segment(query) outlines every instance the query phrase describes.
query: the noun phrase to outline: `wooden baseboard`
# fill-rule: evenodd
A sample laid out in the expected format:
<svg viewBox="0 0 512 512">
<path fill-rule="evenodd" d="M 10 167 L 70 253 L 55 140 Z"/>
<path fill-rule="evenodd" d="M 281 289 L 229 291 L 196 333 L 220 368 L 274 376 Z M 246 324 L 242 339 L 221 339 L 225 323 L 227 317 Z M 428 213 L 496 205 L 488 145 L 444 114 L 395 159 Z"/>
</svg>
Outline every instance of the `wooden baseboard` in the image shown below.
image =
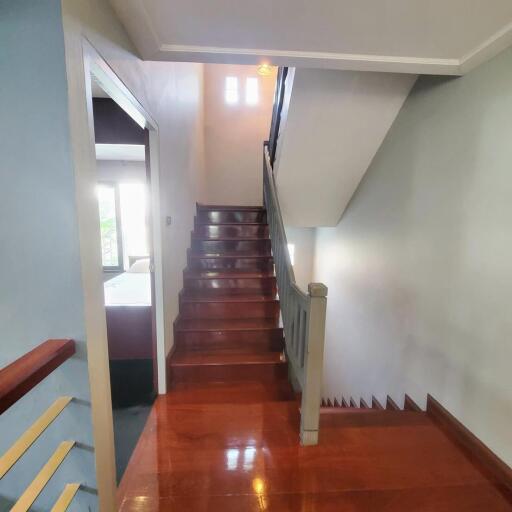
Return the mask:
<svg viewBox="0 0 512 512">
<path fill-rule="evenodd" d="M 173 345 L 166 356 L 166 392 L 169 392 L 170 388 L 170 360 L 176 349 L 176 343 L 175 341 Z"/>
<path fill-rule="evenodd" d="M 386 402 L 386 409 L 389 410 L 400 410 L 400 408 L 388 394 Z"/>
<path fill-rule="evenodd" d="M 466 454 L 494 484 L 501 492 L 508 501 L 512 503 L 512 469 L 506 464 L 470 431 L 437 401 L 430 395 L 427 396 L 427 413 Z"/>
<path fill-rule="evenodd" d="M 384 408 L 375 396 L 372 396 L 372 408 L 374 409 L 383 410 Z"/>
<path fill-rule="evenodd" d="M 409 395 L 405 394 L 404 405 L 404 410 L 416 412 L 421 412 L 421 408 L 412 399 Z"/>
</svg>

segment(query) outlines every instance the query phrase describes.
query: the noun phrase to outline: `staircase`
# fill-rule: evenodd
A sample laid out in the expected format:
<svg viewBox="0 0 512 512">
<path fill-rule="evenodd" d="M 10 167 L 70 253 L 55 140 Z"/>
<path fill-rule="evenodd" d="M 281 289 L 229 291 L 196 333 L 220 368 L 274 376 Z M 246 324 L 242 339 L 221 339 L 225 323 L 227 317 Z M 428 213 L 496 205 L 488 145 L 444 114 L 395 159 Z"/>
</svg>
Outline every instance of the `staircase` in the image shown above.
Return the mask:
<svg viewBox="0 0 512 512">
<path fill-rule="evenodd" d="M 294 400 L 294 395 L 287 380 L 288 368 L 283 353 L 284 343 L 283 330 L 279 325 L 279 306 L 271 247 L 265 209 L 260 207 L 224 206 L 197 205 L 197 212 L 188 255 L 188 265 L 183 274 L 184 286 L 179 298 L 179 315 L 174 325 L 175 339 L 175 350 L 168 364 L 169 387 L 175 400 L 187 399 L 201 391 L 211 395 L 212 400 L 233 399 L 233 393 L 241 400 L 267 401 Z M 227 394 L 217 392 L 228 388 L 234 392 Z"/>
<path fill-rule="evenodd" d="M 276 279 L 268 235 L 267 212 L 271 231 L 275 228 L 271 209 L 198 205 L 178 315 L 175 325 L 175 349 L 168 361 L 169 392 L 157 399 L 119 487 L 120 512 L 159 510 L 196 512 L 223 511 L 326 512 L 330 511 L 449 512 L 512 512 L 512 495 L 506 479 L 506 468 L 482 464 L 483 449 L 467 451 L 472 442 L 468 435 L 460 443 L 461 429 L 457 426 L 455 435 L 444 427 L 452 420 L 429 396 L 430 409 L 424 412 L 406 395 L 403 410 L 389 397 L 385 404 L 353 397 L 325 400 L 319 414 L 320 434 L 318 444 L 311 447 L 299 442 L 304 413 L 305 386 L 300 407 L 288 379 L 288 364 L 282 357 L 285 341 L 279 323 L 280 308 L 294 310 L 284 304 L 286 294 L 276 297 Z M 285 339 L 292 373 L 294 344 Z M 280 256 L 273 235 L 274 254 L 279 275 Z M 310 340 L 308 358 L 314 348 L 314 336 Z"/>
</svg>

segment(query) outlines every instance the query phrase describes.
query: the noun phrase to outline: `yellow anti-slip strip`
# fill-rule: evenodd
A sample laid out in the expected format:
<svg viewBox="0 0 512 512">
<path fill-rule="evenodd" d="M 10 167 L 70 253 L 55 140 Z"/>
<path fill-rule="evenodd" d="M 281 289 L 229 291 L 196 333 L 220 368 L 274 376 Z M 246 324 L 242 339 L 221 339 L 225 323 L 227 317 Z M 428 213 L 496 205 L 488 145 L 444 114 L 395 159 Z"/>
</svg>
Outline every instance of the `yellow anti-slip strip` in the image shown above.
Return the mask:
<svg viewBox="0 0 512 512">
<path fill-rule="evenodd" d="M 74 497 L 81 485 L 77 483 L 73 483 L 71 484 L 67 484 L 64 490 L 56 502 L 50 512 L 65 512 L 68 508 Z"/>
<path fill-rule="evenodd" d="M 46 429 L 57 417 L 70 402 L 73 397 L 60 397 L 49 407 L 45 413 L 36 420 L 0 459 L 0 480 L 4 476 Z"/>
<path fill-rule="evenodd" d="M 74 445 L 76 441 L 64 441 L 59 446 L 39 473 L 22 495 L 11 510 L 11 512 L 27 512 L 36 499 L 65 458 Z"/>
</svg>

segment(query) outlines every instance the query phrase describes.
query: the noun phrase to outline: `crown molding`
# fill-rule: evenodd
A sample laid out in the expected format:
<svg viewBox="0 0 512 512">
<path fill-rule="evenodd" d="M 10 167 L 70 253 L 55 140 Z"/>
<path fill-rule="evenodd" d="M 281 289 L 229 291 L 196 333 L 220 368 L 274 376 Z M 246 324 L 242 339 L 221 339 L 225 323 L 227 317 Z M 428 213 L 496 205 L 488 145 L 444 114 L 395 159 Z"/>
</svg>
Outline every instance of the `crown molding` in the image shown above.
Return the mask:
<svg viewBox="0 0 512 512">
<path fill-rule="evenodd" d="M 439 59 L 340 53 L 328 52 L 258 49 L 162 44 L 152 58 L 159 60 L 169 60 L 192 61 L 223 63 L 258 64 L 264 59 L 275 65 L 284 65 L 359 71 L 375 71 L 420 74 L 460 75 L 459 59 Z"/>
<path fill-rule="evenodd" d="M 278 50 L 247 48 L 168 44 L 161 40 L 143 3 L 138 0 L 110 0 L 128 31 L 141 55 L 146 60 L 242 64 L 258 64 L 265 60 L 274 65 L 281 65 L 346 70 L 406 73 L 414 74 L 463 75 L 495 56 L 512 44 L 512 21 L 506 25 L 476 47 L 459 58 L 424 58 L 404 56 L 361 54 L 292 50 Z"/>
</svg>

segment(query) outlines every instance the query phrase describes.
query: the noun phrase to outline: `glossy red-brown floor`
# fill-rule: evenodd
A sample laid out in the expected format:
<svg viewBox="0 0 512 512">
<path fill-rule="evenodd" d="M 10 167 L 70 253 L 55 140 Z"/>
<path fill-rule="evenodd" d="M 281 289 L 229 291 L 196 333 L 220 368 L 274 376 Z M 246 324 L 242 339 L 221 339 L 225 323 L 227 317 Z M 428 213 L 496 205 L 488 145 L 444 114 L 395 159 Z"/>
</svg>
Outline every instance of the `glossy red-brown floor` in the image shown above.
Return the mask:
<svg viewBox="0 0 512 512">
<path fill-rule="evenodd" d="M 169 393 L 157 399 L 118 491 L 121 511 L 220 512 L 357 512 L 427 511 L 432 512 L 500 512 L 512 509 L 480 472 L 423 413 L 388 410 L 360 410 L 340 409 L 325 411 L 322 417 L 319 446 L 300 447 L 298 405 L 287 378 L 286 362 L 280 357 L 284 343 L 282 330 L 279 326 L 279 307 L 265 211 L 260 208 L 212 207 L 199 206 L 180 298 L 180 314 L 175 324 L 176 350 L 169 363 Z"/>
<path fill-rule="evenodd" d="M 424 413 L 389 411 L 337 410 L 334 417 L 329 412 L 322 419 L 320 444 L 315 447 L 300 447 L 298 440 L 298 413 L 295 401 L 269 401 L 269 395 L 259 395 L 254 382 L 216 386 L 214 399 L 208 386 L 196 385 L 187 389 L 189 396 L 180 395 L 180 390 L 157 399 L 123 479 L 119 493 L 121 511 L 177 511 L 181 512 L 226 511 L 288 511 L 292 512 L 337 511 L 412 511 L 453 512 L 510 511 L 512 508 L 480 472 Z M 253 393 L 261 402 L 243 403 L 248 397 L 245 393 Z M 195 403 L 180 403 L 193 394 Z"/>
</svg>

